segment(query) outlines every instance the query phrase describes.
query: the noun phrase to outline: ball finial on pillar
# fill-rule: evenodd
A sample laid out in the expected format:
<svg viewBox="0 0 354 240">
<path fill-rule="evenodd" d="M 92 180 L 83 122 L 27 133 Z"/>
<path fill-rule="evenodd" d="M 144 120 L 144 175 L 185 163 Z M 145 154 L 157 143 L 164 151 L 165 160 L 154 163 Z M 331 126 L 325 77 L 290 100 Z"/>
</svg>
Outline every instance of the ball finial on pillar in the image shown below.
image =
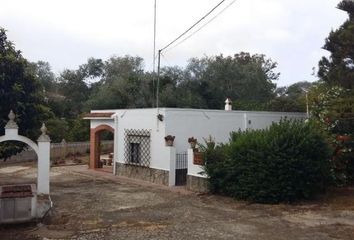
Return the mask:
<svg viewBox="0 0 354 240">
<path fill-rule="evenodd" d="M 40 130 L 42 133 L 39 138 L 38 141 L 50 141 L 50 138 L 47 134 L 47 129 L 44 123 L 42 123 L 42 128 L 41 126 Z"/>
<path fill-rule="evenodd" d="M 12 110 L 10 110 L 10 113 L 8 115 L 9 120 L 6 125 L 5 128 L 8 129 L 17 129 L 18 127 L 15 121 L 14 121 L 16 117 L 16 116 Z"/>
</svg>

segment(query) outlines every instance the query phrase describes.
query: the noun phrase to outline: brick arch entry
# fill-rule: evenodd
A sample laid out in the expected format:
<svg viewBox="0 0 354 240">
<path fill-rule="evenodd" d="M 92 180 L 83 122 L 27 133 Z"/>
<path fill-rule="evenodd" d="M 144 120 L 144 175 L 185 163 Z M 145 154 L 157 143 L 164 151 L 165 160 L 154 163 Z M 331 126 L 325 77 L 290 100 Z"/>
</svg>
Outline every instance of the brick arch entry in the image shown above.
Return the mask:
<svg viewBox="0 0 354 240">
<path fill-rule="evenodd" d="M 98 162 L 100 159 L 100 132 L 106 130 L 111 132 L 114 133 L 114 129 L 111 127 L 107 125 L 100 125 L 95 128 L 91 128 L 90 131 L 90 159 L 89 168 L 92 169 L 98 168 Z"/>
</svg>

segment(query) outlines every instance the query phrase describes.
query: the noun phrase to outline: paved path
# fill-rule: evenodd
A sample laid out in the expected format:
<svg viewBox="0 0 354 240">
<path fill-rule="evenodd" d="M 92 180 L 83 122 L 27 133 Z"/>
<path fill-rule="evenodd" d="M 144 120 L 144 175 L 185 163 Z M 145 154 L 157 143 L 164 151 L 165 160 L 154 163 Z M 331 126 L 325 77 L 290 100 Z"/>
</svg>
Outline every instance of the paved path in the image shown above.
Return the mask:
<svg viewBox="0 0 354 240">
<path fill-rule="evenodd" d="M 223 197 L 207 195 L 199 195 L 189 192 L 182 188 L 170 188 L 131 179 L 118 177 L 106 173 L 87 170 L 87 166 L 76 166 L 72 167 L 53 167 L 51 173 L 51 196 L 54 203 L 54 208 L 50 216 L 41 223 L 29 225 L 0 227 L 0 239 L 130 239 L 244 239 L 261 240 L 294 239 L 354 239 L 354 188 L 336 192 L 337 197 L 329 196 L 317 202 L 307 203 L 296 205 L 272 205 L 250 204 Z M 31 181 L 35 175 L 35 169 L 27 166 L 23 166 L 16 169 L 0 168 L 0 183 Z"/>
</svg>

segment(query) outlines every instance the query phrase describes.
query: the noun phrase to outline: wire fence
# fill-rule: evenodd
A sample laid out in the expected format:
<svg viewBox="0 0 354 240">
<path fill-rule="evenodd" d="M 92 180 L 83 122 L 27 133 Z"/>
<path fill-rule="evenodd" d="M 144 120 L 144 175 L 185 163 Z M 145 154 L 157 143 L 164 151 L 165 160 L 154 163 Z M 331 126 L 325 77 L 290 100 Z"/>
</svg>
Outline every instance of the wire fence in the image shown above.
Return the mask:
<svg viewBox="0 0 354 240">
<path fill-rule="evenodd" d="M 90 142 L 67 142 L 63 141 L 59 143 L 51 143 L 50 155 L 51 161 L 53 160 L 64 159 L 69 156 L 76 155 L 86 155 L 90 153 Z M 17 162 L 21 162 L 32 161 L 37 160 L 37 155 L 33 149 L 27 148 L 21 152 L 6 159 L 6 161 Z M 101 148 L 101 153 L 105 154 L 113 152 L 113 141 L 107 141 L 101 141 L 100 150 Z M 1 162 L 5 159 L 0 159 Z"/>
</svg>

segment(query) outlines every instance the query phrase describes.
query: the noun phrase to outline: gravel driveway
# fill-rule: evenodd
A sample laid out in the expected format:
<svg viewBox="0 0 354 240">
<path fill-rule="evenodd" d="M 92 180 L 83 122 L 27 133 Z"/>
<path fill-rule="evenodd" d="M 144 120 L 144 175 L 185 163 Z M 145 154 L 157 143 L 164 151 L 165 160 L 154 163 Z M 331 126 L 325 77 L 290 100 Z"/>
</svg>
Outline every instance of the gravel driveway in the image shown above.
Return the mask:
<svg viewBox="0 0 354 240">
<path fill-rule="evenodd" d="M 55 167 L 51 169 L 51 195 L 54 205 L 51 215 L 40 223 L 17 225 L 0 226 L 0 239 L 122 239 L 250 239 L 254 240 L 279 239 L 322 239 L 354 239 L 354 188 L 334 190 L 326 196 L 315 202 L 310 202 L 294 205 L 272 205 L 250 204 L 219 196 L 205 195 L 199 195 L 189 192 L 182 188 L 170 188 L 130 179 L 117 177 L 107 173 L 87 170 L 87 166 L 73 166 L 69 167 Z M 0 168 L 0 184 L 35 181 L 36 169 L 31 165 L 6 165 Z"/>
</svg>

